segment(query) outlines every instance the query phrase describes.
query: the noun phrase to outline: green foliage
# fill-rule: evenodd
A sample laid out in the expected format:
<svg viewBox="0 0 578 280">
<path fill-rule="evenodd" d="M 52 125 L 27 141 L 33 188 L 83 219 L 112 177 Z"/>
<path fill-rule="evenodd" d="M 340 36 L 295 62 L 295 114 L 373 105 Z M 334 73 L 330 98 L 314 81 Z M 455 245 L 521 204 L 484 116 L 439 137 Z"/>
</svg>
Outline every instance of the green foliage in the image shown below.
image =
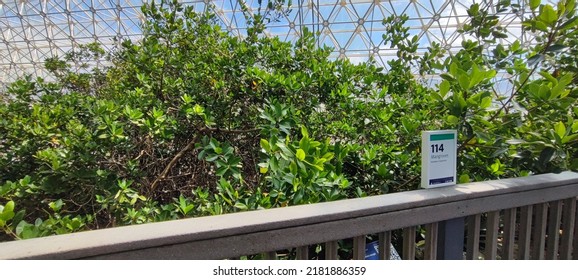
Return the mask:
<svg viewBox="0 0 578 280">
<path fill-rule="evenodd" d="M 73 50 L 67 53 L 63 59 L 56 57 L 48 58 L 45 62 L 45 68 L 60 81 L 61 90 L 66 91 L 77 91 L 92 95 L 96 94 L 98 89 L 102 86 L 105 81 L 105 74 L 100 67 L 93 67 L 98 64 L 105 59 L 105 50 L 97 43 L 90 43 L 83 45 L 79 45 L 77 50 Z"/>
<path fill-rule="evenodd" d="M 122 41 L 117 51 L 107 54 L 96 44 L 83 45 L 63 57 L 45 61 L 57 82 L 26 77 L 11 84 L 2 95 L 0 112 L 0 227 L 4 233 L 0 239 L 28 238 L 91 229 L 320 202 L 410 190 L 419 188 L 421 130 L 454 129 L 459 130 L 459 183 L 578 169 L 577 44 L 575 1 L 561 1 L 557 6 L 530 0 L 532 15 L 523 26 L 536 34 L 537 45 L 527 46 L 518 41 L 505 45 L 502 40 L 509 36 L 499 22 L 502 14 L 519 12 L 520 6 L 499 0 L 493 9 L 474 4 L 468 9 L 470 19 L 462 31 L 466 37 L 459 52 L 449 55 L 437 43 L 418 56 L 418 37 L 410 37 L 406 16 L 385 18 L 384 43 L 397 50 L 398 58 L 388 61 L 388 70 L 376 66 L 373 62 L 353 64 L 347 60 L 329 58 L 330 49 L 317 46 L 314 34 L 303 28 L 303 37 L 293 44 L 262 35 L 265 27 L 283 8 L 280 1 L 269 1 L 253 16 L 246 13 L 250 25 L 245 38 L 234 37 L 217 27 L 212 13 L 198 12 L 175 1 L 144 4 L 144 35 L 141 41 Z M 430 81 L 411 73 L 416 72 L 441 78 Z M 95 60 L 108 60 L 110 67 L 102 68 Z"/>
<path fill-rule="evenodd" d="M 263 162 L 259 163 L 260 172 L 265 176 L 260 184 L 265 188 L 270 190 L 269 196 L 273 199 L 272 206 L 284 206 L 292 204 L 301 204 L 335 200 L 347 197 L 347 190 L 351 184 L 337 171 L 330 161 L 335 157 L 328 139 L 324 142 L 316 141 L 310 138 L 306 128 L 301 126 L 301 140 L 292 142 L 288 136 L 284 141 L 273 137 L 268 140 L 260 139 L 261 147 L 265 157 Z"/>
</svg>

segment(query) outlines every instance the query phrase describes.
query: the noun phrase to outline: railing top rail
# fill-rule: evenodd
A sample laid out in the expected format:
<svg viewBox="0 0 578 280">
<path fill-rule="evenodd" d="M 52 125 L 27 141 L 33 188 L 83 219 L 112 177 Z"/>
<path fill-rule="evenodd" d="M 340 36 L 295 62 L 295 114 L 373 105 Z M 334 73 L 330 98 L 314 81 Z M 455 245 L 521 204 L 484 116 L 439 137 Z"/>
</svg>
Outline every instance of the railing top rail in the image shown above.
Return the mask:
<svg viewBox="0 0 578 280">
<path fill-rule="evenodd" d="M 412 191 L 362 198 L 288 207 L 196 218 L 121 227 L 90 231 L 25 240 L 0 243 L 0 259 L 45 258 L 60 258 L 65 259 L 82 258 L 184 243 L 201 240 L 218 238 L 307 225 L 331 222 L 412 209 L 420 207 L 445 204 L 458 201 L 532 191 L 561 186 L 578 185 L 578 173 L 564 172 L 559 174 L 548 174 L 517 178 L 464 184 L 442 188 Z"/>
</svg>

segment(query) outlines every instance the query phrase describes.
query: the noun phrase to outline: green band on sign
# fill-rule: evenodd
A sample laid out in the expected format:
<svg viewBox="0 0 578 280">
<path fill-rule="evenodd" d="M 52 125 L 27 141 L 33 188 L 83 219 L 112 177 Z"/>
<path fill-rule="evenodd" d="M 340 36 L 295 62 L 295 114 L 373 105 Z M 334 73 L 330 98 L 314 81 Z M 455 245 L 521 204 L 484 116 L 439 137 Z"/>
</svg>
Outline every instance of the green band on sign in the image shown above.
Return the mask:
<svg viewBox="0 0 578 280">
<path fill-rule="evenodd" d="M 445 140 L 454 139 L 454 134 L 452 133 L 448 134 L 442 134 L 430 135 L 430 141 L 436 141 Z"/>
</svg>

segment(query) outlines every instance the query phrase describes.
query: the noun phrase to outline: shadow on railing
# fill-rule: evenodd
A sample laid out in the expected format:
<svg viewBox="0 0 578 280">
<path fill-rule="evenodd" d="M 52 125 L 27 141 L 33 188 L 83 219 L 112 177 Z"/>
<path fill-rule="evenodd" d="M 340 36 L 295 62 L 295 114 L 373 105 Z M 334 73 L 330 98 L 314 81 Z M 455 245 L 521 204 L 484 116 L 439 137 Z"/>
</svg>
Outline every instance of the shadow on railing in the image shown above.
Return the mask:
<svg viewBox="0 0 578 280">
<path fill-rule="evenodd" d="M 313 258 L 336 259 L 344 256 L 359 259 L 366 259 L 367 241 L 378 242 L 378 259 L 389 259 L 396 247 L 403 259 L 578 259 L 578 247 L 573 244 L 578 238 L 576 227 L 576 198 L 578 194 L 578 173 L 565 172 L 560 174 L 548 174 L 519 178 L 466 184 L 434 189 L 412 191 L 364 198 L 239 213 L 98 230 L 26 240 L 0 243 L 0 259 L 222 259 L 256 255 L 269 259 L 282 258 L 309 259 Z M 321 250 L 322 254 L 310 254 Z"/>
</svg>

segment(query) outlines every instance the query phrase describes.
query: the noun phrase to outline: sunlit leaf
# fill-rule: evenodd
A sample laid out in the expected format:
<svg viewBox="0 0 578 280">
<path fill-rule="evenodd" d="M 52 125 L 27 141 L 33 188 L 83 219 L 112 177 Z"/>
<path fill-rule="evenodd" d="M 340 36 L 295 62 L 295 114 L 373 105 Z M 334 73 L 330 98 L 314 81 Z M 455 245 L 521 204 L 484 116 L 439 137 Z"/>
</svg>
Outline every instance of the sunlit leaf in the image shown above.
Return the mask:
<svg viewBox="0 0 578 280">
<path fill-rule="evenodd" d="M 296 154 L 297 159 L 300 159 L 298 160 L 302 161 L 304 160 L 306 155 L 304 151 L 305 150 L 299 149 L 297 149 Z"/>
</svg>

